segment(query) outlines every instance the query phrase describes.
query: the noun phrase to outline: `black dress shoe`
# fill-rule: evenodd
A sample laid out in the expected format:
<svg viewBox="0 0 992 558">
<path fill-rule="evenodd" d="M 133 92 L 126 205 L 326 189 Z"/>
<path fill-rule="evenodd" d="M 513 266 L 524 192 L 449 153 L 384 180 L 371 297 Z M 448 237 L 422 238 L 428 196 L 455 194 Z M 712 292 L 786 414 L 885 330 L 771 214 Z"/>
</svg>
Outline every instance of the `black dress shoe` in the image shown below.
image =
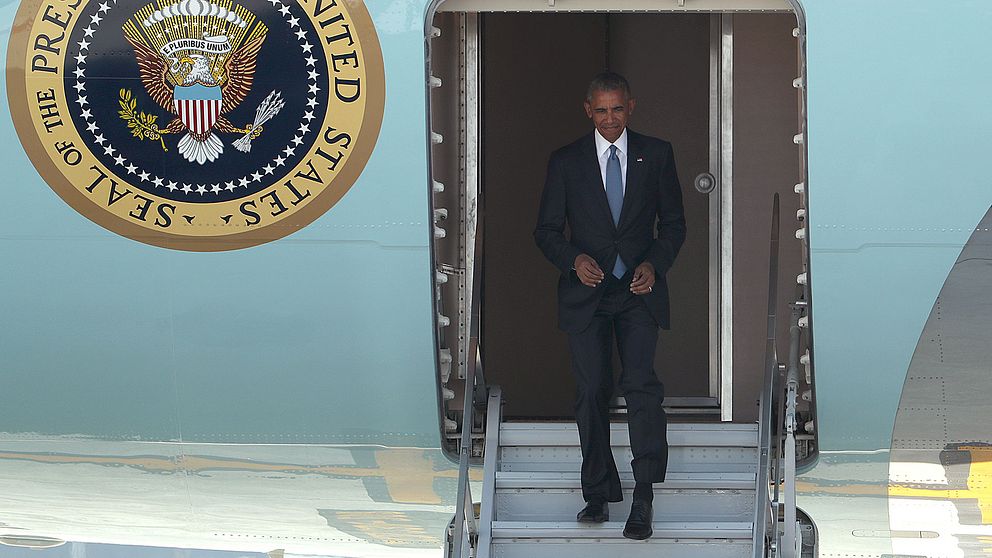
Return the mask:
<svg viewBox="0 0 992 558">
<path fill-rule="evenodd" d="M 577 521 L 585 523 L 600 523 L 608 521 L 609 517 L 608 506 L 606 502 L 601 502 L 595 501 L 587 503 L 585 507 L 577 514 Z"/>
<path fill-rule="evenodd" d="M 649 538 L 653 533 L 652 527 L 653 515 L 652 503 L 645 500 L 634 500 L 631 505 L 631 510 L 623 531 L 623 536 L 630 539 L 641 540 Z"/>
</svg>

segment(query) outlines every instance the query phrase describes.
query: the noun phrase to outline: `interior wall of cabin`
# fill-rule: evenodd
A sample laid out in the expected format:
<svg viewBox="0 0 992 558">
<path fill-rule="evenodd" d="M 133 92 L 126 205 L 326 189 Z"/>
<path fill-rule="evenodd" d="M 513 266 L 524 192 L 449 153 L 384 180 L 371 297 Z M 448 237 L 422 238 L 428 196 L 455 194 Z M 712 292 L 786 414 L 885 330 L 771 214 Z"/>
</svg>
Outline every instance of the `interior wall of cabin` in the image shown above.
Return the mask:
<svg viewBox="0 0 992 558">
<path fill-rule="evenodd" d="M 693 177 L 709 169 L 710 14 L 482 14 L 481 18 L 482 130 L 480 140 L 484 226 L 482 351 L 487 383 L 502 385 L 508 418 L 572 417 L 574 389 L 565 334 L 556 328 L 556 288 L 558 272 L 534 245 L 533 234 L 549 153 L 593 130 L 581 106 L 589 79 L 606 67 L 622 73 L 630 80 L 637 102 L 630 129 L 673 142 L 689 227 L 686 243 L 668 276 L 672 301 L 672 329 L 661 333 L 655 366 L 669 397 L 709 396 L 709 199 L 693 187 Z M 800 175 L 801 151 L 791 140 L 798 130 L 798 100 L 791 80 L 799 75 L 793 27 L 796 19 L 790 14 L 734 15 L 733 333 L 734 421 L 753 421 L 757 415 L 756 401 L 763 374 L 769 226 L 772 193 L 782 192 L 783 242 L 780 282 L 788 293 L 800 271 L 800 245 L 789 241 L 798 200 L 792 190 Z"/>
</svg>

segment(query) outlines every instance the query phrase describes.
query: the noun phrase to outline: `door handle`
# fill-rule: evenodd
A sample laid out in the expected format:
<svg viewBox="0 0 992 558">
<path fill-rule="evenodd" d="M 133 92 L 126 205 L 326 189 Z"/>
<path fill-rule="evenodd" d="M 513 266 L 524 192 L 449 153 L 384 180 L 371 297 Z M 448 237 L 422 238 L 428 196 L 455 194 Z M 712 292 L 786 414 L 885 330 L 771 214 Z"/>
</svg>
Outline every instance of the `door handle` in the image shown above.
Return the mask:
<svg viewBox="0 0 992 558">
<path fill-rule="evenodd" d="M 705 172 L 695 176 L 694 183 L 695 187 L 700 193 L 707 194 L 711 193 L 716 188 L 716 179 L 710 172 Z"/>
</svg>

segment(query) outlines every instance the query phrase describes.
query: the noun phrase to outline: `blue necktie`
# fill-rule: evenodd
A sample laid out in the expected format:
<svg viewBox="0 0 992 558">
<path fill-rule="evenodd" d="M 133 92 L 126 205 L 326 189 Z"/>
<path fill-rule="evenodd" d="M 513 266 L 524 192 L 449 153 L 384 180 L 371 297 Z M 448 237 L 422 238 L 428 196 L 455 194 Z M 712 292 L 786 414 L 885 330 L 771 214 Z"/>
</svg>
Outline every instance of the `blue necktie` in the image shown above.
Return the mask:
<svg viewBox="0 0 992 558">
<path fill-rule="evenodd" d="M 622 175 L 620 162 L 617 153 L 617 147 L 614 145 L 610 145 L 610 155 L 606 167 L 606 192 L 613 219 L 615 225 L 618 225 L 623 202 L 623 196 Z M 616 262 L 612 272 L 615 277 L 620 278 L 624 275 L 626 268 L 618 253 L 616 258 Z"/>
</svg>

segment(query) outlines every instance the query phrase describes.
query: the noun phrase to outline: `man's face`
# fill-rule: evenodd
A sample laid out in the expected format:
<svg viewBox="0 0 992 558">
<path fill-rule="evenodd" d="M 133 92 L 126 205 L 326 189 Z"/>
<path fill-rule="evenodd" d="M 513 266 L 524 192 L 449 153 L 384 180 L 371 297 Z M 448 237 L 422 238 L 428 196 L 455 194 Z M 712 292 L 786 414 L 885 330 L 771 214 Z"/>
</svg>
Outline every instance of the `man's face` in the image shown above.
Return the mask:
<svg viewBox="0 0 992 558">
<path fill-rule="evenodd" d="M 603 91 L 593 90 L 591 100 L 585 102 L 584 106 L 587 116 L 592 120 L 595 127 L 605 139 L 612 143 L 618 139 L 626 126 L 629 117 L 632 113 L 635 105 L 635 99 L 627 97 L 623 91 L 619 90 Z"/>
</svg>

